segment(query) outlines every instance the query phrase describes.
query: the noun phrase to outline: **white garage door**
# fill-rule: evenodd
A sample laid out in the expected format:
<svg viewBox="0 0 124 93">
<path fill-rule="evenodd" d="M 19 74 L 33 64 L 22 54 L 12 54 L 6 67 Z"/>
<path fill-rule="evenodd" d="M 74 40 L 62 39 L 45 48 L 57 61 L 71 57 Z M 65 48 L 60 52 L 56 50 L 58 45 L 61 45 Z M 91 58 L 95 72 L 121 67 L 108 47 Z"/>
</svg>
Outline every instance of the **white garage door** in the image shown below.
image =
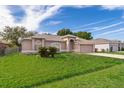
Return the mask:
<svg viewBox="0 0 124 93">
<path fill-rule="evenodd" d="M 86 53 L 91 52 L 93 52 L 93 45 L 81 45 L 80 48 L 80 52 Z"/>
</svg>

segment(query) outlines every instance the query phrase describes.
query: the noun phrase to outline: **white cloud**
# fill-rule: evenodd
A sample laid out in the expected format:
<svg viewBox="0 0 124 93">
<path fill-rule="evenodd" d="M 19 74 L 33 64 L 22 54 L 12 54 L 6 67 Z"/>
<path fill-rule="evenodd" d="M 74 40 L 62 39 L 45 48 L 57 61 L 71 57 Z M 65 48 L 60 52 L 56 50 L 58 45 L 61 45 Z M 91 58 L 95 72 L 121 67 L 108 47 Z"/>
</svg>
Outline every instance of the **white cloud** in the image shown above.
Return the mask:
<svg viewBox="0 0 124 93">
<path fill-rule="evenodd" d="M 55 32 L 51 34 L 56 35 L 57 35 L 57 32 Z"/>
<path fill-rule="evenodd" d="M 77 28 L 77 30 L 85 27 L 94 25 L 106 22 L 112 20 L 114 18 L 110 18 L 110 19 L 101 20 L 96 22 L 91 22 L 93 23 L 86 24 L 76 27 L 72 28 L 76 30 Z"/>
<path fill-rule="evenodd" d="M 105 5 L 101 6 L 102 8 L 103 9 L 112 10 L 119 9 L 124 10 L 124 6 L 122 5 Z"/>
<path fill-rule="evenodd" d="M 62 5 L 56 6 L 52 6 L 54 5 L 48 6 L 38 6 L 32 5 L 34 6 L 20 6 L 21 10 L 22 8 L 23 10 L 24 11 L 26 15 L 22 18 L 22 20 L 18 22 L 16 21 L 15 20 L 15 16 L 11 14 L 14 12 L 14 11 L 8 8 L 8 6 L 0 6 L 0 28 L 2 28 L 7 25 L 10 26 L 24 26 L 29 30 L 36 30 L 40 27 L 40 23 L 41 23 L 45 20 L 52 17 L 57 14 L 59 13 L 60 8 L 65 7 L 67 6 L 60 6 Z M 62 23 L 59 21 L 54 21 L 49 23 L 52 25 L 56 25 Z M 89 6 L 70 6 L 68 7 L 82 8 L 87 7 Z M 17 11 L 16 9 L 15 11 Z"/>
<path fill-rule="evenodd" d="M 40 23 L 41 23 L 45 20 L 54 16 L 59 13 L 60 8 L 65 7 L 67 6 L 52 6 L 54 5 L 48 6 L 39 6 L 35 5 L 37 6 L 20 6 L 23 10 L 24 11 L 25 11 L 26 16 L 24 16 L 20 22 L 15 22 L 15 16 L 14 16 L 10 13 L 14 12 L 7 7 L 9 6 L 0 6 L 0 28 L 2 28 L 7 25 L 12 26 L 24 26 L 29 30 L 36 30 L 40 27 Z M 109 10 L 120 8 L 118 9 L 122 9 L 122 6 L 101 6 L 105 9 L 111 9 Z M 81 28 L 86 26 L 93 25 L 99 23 L 101 23 L 105 21 L 108 21 L 106 20 L 102 20 L 102 21 L 90 23 L 85 25 L 83 25 L 79 27 L 78 27 L 74 29 Z M 81 8 L 89 7 L 91 6 L 81 5 L 75 6 L 74 4 L 74 6 L 70 6 L 68 7 Z M 52 25 L 56 25 L 62 23 L 59 21 L 55 21 L 57 22 L 51 21 L 50 24 Z"/>
<path fill-rule="evenodd" d="M 26 16 L 23 20 L 21 24 L 22 24 L 27 27 L 27 28 L 31 30 L 35 30 L 38 29 L 38 28 L 40 24 L 41 23 L 46 19 L 51 17 L 58 13 L 58 10 L 62 7 L 60 6 L 47 6 L 49 7 L 43 6 L 23 6 L 23 8 L 26 12 Z"/>
<path fill-rule="evenodd" d="M 85 8 L 93 6 L 91 5 L 68 5 L 68 7 L 79 8 Z"/>
<path fill-rule="evenodd" d="M 124 31 L 124 28 L 121 28 L 116 30 L 110 31 L 109 31 L 96 35 L 99 36 L 108 35 L 109 34 L 116 33 Z"/>
<path fill-rule="evenodd" d="M 8 25 L 12 26 L 14 22 L 14 20 L 13 16 L 12 16 L 10 11 L 8 10 L 6 6 L 0 6 L 0 29 L 7 25 Z"/>
<path fill-rule="evenodd" d="M 26 15 L 27 16 L 23 16 L 25 17 L 19 22 L 15 22 L 14 19 L 15 21 L 15 17 L 11 14 L 12 12 L 9 8 L 8 10 L 8 6 L 0 6 L 0 28 L 6 26 L 6 25 L 11 26 L 24 26 L 29 30 L 37 30 L 39 28 L 40 22 L 41 24 L 44 20 L 49 18 L 57 14 L 59 12 L 58 10 L 62 7 L 60 6 L 19 6 L 25 11 Z"/>
<path fill-rule="evenodd" d="M 49 21 L 47 25 L 57 25 L 62 23 L 62 21 Z"/>
<path fill-rule="evenodd" d="M 117 23 L 110 25 L 99 28 L 100 27 L 96 28 L 98 29 L 92 30 L 89 32 L 94 32 L 106 29 L 115 27 L 116 26 L 123 24 L 124 22 L 120 22 L 118 23 Z"/>
</svg>

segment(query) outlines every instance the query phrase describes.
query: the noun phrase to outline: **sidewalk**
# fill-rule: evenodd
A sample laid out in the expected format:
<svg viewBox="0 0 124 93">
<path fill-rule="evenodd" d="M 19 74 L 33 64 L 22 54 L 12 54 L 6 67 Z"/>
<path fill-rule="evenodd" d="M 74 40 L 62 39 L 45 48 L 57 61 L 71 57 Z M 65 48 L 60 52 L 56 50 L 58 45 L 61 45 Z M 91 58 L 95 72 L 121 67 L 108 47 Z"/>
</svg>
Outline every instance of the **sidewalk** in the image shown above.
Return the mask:
<svg viewBox="0 0 124 93">
<path fill-rule="evenodd" d="M 106 57 L 110 57 L 115 58 L 124 59 L 124 55 L 113 54 L 101 53 L 87 53 L 85 54 L 91 55 L 102 56 Z"/>
</svg>

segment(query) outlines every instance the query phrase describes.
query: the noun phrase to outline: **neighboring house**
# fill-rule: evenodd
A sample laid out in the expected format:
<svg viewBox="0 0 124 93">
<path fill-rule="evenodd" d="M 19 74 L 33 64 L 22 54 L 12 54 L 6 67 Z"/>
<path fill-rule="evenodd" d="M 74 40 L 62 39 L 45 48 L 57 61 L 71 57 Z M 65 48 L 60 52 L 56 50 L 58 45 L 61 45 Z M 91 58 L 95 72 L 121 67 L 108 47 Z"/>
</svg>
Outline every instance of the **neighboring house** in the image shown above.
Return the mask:
<svg viewBox="0 0 124 93">
<path fill-rule="evenodd" d="M 123 48 L 121 47 L 124 47 L 124 43 L 120 42 L 122 41 L 115 40 L 111 40 L 99 38 L 97 39 L 92 40 L 95 44 L 95 51 L 100 51 L 113 52 L 119 51 Z"/>
<path fill-rule="evenodd" d="M 0 49 L 2 48 L 6 48 L 10 45 L 9 44 L 8 42 L 4 40 L 0 40 Z"/>
<path fill-rule="evenodd" d="M 82 39 L 72 35 L 59 36 L 55 35 L 47 35 L 41 34 L 43 35 L 38 35 L 27 38 L 25 38 L 21 39 L 22 51 L 22 53 L 30 53 L 37 52 L 39 47 L 41 46 L 44 47 L 48 47 L 50 46 L 57 47 L 61 53 L 63 51 L 71 52 L 69 51 L 78 52 L 94 52 L 95 50 L 94 44 L 93 41 L 89 40 Z"/>
</svg>

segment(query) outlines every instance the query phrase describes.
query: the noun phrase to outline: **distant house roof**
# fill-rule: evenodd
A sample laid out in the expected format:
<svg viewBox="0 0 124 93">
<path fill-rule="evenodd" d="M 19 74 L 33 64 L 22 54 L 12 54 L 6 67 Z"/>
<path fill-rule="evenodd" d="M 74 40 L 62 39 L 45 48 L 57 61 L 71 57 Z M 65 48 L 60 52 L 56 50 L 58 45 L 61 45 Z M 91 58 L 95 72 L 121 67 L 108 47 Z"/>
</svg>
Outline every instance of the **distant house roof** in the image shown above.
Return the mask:
<svg viewBox="0 0 124 93">
<path fill-rule="evenodd" d="M 7 40 L 0 39 L 0 43 L 9 44 L 10 44 L 10 41 L 5 41 Z"/>
<path fill-rule="evenodd" d="M 91 40 L 96 44 L 105 44 L 116 43 L 120 43 L 122 41 L 116 40 L 110 40 L 102 38 L 98 38 L 98 39 Z"/>
</svg>

